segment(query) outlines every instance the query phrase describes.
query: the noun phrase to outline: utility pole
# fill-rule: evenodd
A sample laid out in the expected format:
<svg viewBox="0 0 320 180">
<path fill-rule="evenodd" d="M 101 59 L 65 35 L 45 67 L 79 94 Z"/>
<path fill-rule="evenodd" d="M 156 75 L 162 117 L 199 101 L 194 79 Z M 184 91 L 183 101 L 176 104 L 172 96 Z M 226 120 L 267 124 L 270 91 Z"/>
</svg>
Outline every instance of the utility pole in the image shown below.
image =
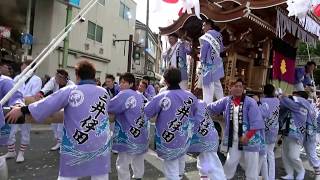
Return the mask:
<svg viewBox="0 0 320 180">
<path fill-rule="evenodd" d="M 132 62 L 131 64 L 132 56 L 133 42 L 133 36 L 131 33 L 129 36 L 129 46 L 128 55 L 128 59 L 127 72 L 131 72 L 131 66 Z"/>
<path fill-rule="evenodd" d="M 69 42 L 69 33 L 64 40 L 63 55 L 62 63 L 62 67 L 65 68 L 67 67 L 68 58 Z M 72 18 L 72 6 L 68 4 L 67 5 L 67 9 L 66 22 L 66 26 L 71 22 Z"/>
<path fill-rule="evenodd" d="M 147 0 L 147 6 L 146 10 L 147 8 L 146 17 L 146 30 L 145 45 L 145 66 L 144 70 L 145 68 L 145 73 L 147 72 L 146 63 L 147 65 L 148 59 L 148 50 L 147 52 L 148 48 L 148 41 L 149 25 L 149 0 Z"/>
<path fill-rule="evenodd" d="M 133 46 L 135 42 L 133 40 L 133 36 L 131 33 L 129 36 L 129 39 L 125 39 L 113 40 L 113 43 L 120 42 L 129 42 L 128 53 L 128 61 L 127 68 L 127 72 L 131 72 L 132 59 L 133 53 Z M 124 48 L 126 48 L 125 46 Z"/>
<path fill-rule="evenodd" d="M 29 34 L 30 34 L 30 28 L 31 14 L 32 4 L 32 0 L 28 0 L 28 4 L 26 23 L 26 33 Z M 26 60 L 28 55 L 29 55 L 29 49 L 30 48 L 26 47 L 24 53 L 24 57 L 25 59 L 23 60 Z"/>
</svg>

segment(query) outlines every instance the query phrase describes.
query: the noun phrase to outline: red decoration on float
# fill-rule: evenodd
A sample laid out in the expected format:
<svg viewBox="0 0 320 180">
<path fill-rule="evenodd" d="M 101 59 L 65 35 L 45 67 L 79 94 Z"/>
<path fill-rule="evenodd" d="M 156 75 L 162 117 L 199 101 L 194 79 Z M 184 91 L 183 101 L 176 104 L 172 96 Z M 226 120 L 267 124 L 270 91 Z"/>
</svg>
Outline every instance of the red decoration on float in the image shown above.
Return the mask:
<svg viewBox="0 0 320 180">
<path fill-rule="evenodd" d="M 182 16 L 183 14 L 182 10 L 183 12 L 183 8 L 181 8 L 178 13 L 178 16 Z"/>
<path fill-rule="evenodd" d="M 316 5 L 316 6 L 313 11 L 316 16 L 320 17 L 320 4 Z"/>
<path fill-rule="evenodd" d="M 163 0 L 164 2 L 169 3 L 177 3 L 179 1 L 177 0 Z"/>
</svg>

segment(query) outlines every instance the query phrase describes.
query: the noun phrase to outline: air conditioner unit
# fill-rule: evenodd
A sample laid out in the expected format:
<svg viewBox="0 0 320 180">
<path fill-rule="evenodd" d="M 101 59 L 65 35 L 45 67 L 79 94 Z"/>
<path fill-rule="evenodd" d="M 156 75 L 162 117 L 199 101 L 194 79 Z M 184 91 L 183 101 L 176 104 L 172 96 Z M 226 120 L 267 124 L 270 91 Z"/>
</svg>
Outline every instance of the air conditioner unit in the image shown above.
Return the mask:
<svg viewBox="0 0 320 180">
<path fill-rule="evenodd" d="M 90 44 L 88 43 L 86 43 L 84 44 L 85 48 L 86 51 L 90 49 Z"/>
</svg>

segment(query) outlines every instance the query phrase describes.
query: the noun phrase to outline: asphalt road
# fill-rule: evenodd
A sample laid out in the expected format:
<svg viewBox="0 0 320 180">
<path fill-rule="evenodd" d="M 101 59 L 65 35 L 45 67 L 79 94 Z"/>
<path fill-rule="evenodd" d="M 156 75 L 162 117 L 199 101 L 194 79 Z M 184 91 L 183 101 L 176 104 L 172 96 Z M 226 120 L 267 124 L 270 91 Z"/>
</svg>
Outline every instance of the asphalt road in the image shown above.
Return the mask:
<svg viewBox="0 0 320 180">
<path fill-rule="evenodd" d="M 55 152 L 49 151 L 50 147 L 54 145 L 53 133 L 49 130 L 49 126 L 41 126 L 40 128 L 38 127 L 33 128 L 31 136 L 31 143 L 29 148 L 25 154 L 25 162 L 17 164 L 14 159 L 6 160 L 9 168 L 9 180 L 56 180 L 58 173 L 59 153 Z M 157 157 L 155 153 L 152 149 L 152 141 L 150 146 L 151 148 L 147 154 L 145 160 L 145 175 L 143 179 L 148 180 L 165 179 L 162 173 L 161 169 L 161 160 Z M 188 156 L 187 161 L 186 168 L 186 172 L 184 178 L 186 180 L 188 179 L 193 180 L 199 179 L 198 172 L 196 166 L 196 157 Z M 277 178 L 284 175 L 284 171 L 279 151 L 276 152 L 277 159 L 276 162 L 276 170 Z M 302 155 L 302 158 L 307 171 L 305 179 L 314 179 L 312 169 L 308 163 L 305 155 Z M 115 167 L 116 154 L 112 154 L 112 171 L 110 174 L 109 179 L 113 180 L 117 179 L 117 175 Z M 239 168 L 236 175 L 233 179 L 238 180 L 244 179 L 244 172 Z M 5 154 L 7 151 L 6 147 L 0 147 L 0 154 Z M 90 178 L 84 178 L 81 180 L 86 180 Z"/>
</svg>

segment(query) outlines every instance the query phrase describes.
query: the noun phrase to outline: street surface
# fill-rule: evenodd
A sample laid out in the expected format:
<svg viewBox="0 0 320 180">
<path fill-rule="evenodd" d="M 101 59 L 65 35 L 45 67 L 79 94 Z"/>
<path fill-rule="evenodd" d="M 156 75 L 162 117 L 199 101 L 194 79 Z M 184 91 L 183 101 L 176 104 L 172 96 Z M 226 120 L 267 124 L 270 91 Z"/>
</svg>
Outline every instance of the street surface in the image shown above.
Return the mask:
<svg viewBox="0 0 320 180">
<path fill-rule="evenodd" d="M 59 153 L 55 151 L 48 151 L 53 146 L 55 142 L 53 138 L 53 134 L 48 125 L 34 125 L 32 130 L 31 139 L 31 144 L 28 151 L 26 151 L 25 156 L 25 162 L 18 164 L 12 159 L 7 160 L 8 165 L 9 169 L 9 180 L 56 180 L 58 173 Z M 161 168 L 161 160 L 157 156 L 155 152 L 151 148 L 145 158 L 145 175 L 143 179 L 148 180 L 154 180 L 156 179 L 161 180 L 165 179 L 162 173 Z M 188 155 L 187 159 L 186 168 L 186 172 L 183 180 L 195 180 L 199 179 L 198 172 L 196 166 L 196 157 Z M 284 171 L 281 160 L 280 151 L 276 151 L 276 156 L 277 158 L 276 163 L 277 179 L 284 175 Z M 305 155 L 303 153 L 302 158 L 307 171 L 305 178 L 306 180 L 313 179 L 314 175 Z M 112 170 L 109 176 L 110 180 L 117 180 L 117 175 L 115 167 L 116 154 L 112 154 Z M 235 177 L 234 180 L 239 180 L 244 179 L 244 172 L 239 168 Z M 1 155 L 6 153 L 7 151 L 6 147 L 1 147 L 0 150 Z M 89 178 L 84 178 L 81 180 L 89 180 Z M 150 148 L 154 142 L 151 142 Z M 17 149 L 20 146 L 16 145 Z M 20 133 L 16 136 L 19 137 Z M 16 142 L 20 142 L 19 140 Z"/>
</svg>

